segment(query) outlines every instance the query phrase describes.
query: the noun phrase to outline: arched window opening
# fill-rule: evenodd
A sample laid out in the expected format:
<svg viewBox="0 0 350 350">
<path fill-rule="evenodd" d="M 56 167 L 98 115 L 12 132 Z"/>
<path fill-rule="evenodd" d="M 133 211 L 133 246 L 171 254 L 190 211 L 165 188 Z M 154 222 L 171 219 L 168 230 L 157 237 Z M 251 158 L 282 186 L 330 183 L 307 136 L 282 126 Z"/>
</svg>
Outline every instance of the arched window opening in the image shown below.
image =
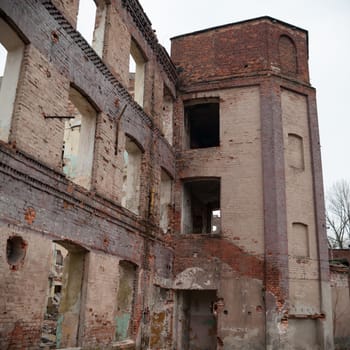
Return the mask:
<svg viewBox="0 0 350 350">
<path fill-rule="evenodd" d="M 164 85 L 163 94 L 162 120 L 162 131 L 165 138 L 166 138 L 170 145 L 172 145 L 173 141 L 173 98 L 168 88 Z"/>
<path fill-rule="evenodd" d="M 93 163 L 94 144 L 97 112 L 89 102 L 75 89 L 71 86 L 69 96 L 69 114 L 73 117 L 65 122 L 64 139 L 63 150 L 62 155 L 63 171 L 69 179 L 87 189 L 90 189 L 91 183 L 91 178 Z"/>
<path fill-rule="evenodd" d="M 82 35 L 85 39 L 93 48 L 100 57 L 104 56 L 103 55 L 103 51 L 104 39 L 106 23 L 107 5 L 105 0 L 79 0 L 79 6 L 77 20 L 77 29 Z"/>
<path fill-rule="evenodd" d="M 143 108 L 144 96 L 145 74 L 146 59 L 144 55 L 135 40 L 131 39 L 130 53 L 129 58 L 129 93 L 133 96 L 135 101 Z"/>
<path fill-rule="evenodd" d="M 136 214 L 139 214 L 140 189 L 141 183 L 141 171 L 142 155 L 142 151 L 139 147 L 130 137 L 126 136 L 126 139 L 124 153 L 124 162 L 123 179 L 122 198 L 121 202 L 123 206 Z"/>
<path fill-rule="evenodd" d="M 283 73 L 296 75 L 297 71 L 297 52 L 296 47 L 293 41 L 290 37 L 286 35 L 282 35 L 279 40 L 279 53 L 281 70 Z"/>
</svg>

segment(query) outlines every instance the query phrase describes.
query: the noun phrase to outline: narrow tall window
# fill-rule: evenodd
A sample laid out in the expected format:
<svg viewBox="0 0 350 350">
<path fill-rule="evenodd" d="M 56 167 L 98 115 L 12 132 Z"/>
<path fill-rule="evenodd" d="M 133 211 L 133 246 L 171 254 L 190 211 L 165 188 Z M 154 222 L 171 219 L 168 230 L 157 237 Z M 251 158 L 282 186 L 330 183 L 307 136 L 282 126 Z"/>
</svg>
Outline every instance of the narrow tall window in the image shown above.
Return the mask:
<svg viewBox="0 0 350 350">
<path fill-rule="evenodd" d="M 127 136 L 126 135 L 126 139 L 124 153 L 124 160 L 123 183 L 123 189 L 122 204 L 123 206 L 136 214 L 140 213 L 139 212 L 139 206 L 140 190 L 141 180 L 140 182 L 141 173 L 142 151 L 132 139 Z"/>
<path fill-rule="evenodd" d="M 93 161 L 94 142 L 96 123 L 96 111 L 88 101 L 75 89 L 71 87 L 69 97 L 69 114 L 75 117 L 65 122 L 63 159 L 63 170 L 67 177 L 76 183 L 90 190 Z"/>
<path fill-rule="evenodd" d="M 172 180 L 168 174 L 163 170 L 161 170 L 161 175 L 160 198 L 160 226 L 165 234 L 169 231 L 171 214 L 172 195 Z"/>
<path fill-rule="evenodd" d="M 129 86 L 129 92 L 133 95 L 134 99 L 141 107 L 143 106 L 144 94 L 145 69 L 146 60 L 144 56 L 136 42 L 132 38 L 130 49 L 130 56 L 129 75 L 130 79 Z"/>
<path fill-rule="evenodd" d="M 93 35 L 92 46 L 96 52 L 100 57 L 103 57 L 104 38 L 105 34 L 106 22 L 107 10 L 107 6 L 108 6 L 105 0 L 100 0 L 97 5 L 96 12 L 96 16 L 95 27 Z"/>
<path fill-rule="evenodd" d="M 96 9 L 96 4 L 94 0 L 79 0 L 79 6 L 77 20 L 77 29 L 82 35 L 85 39 L 90 45 L 92 44 L 95 25 Z"/>
<path fill-rule="evenodd" d="M 186 181 L 184 182 L 183 191 L 182 220 L 182 229 L 183 233 L 206 234 L 216 234 L 220 233 L 220 222 L 221 218 L 220 203 L 220 179 L 214 178 L 210 178 L 206 179 L 201 179 Z"/>
<path fill-rule="evenodd" d="M 294 42 L 289 36 L 283 35 L 280 37 L 279 44 L 279 53 L 281 69 L 283 73 L 295 75 L 297 72 L 297 52 L 296 47 Z"/>
<path fill-rule="evenodd" d="M 0 43 L 0 89 L 1 87 L 1 82 L 4 74 L 6 61 L 7 53 L 7 51 L 4 46 Z"/>
<path fill-rule="evenodd" d="M 77 20 L 77 29 L 82 35 L 86 40 L 93 48 L 101 58 L 103 54 L 104 37 L 106 24 L 107 5 L 105 0 L 80 0 L 78 13 Z"/>
<path fill-rule="evenodd" d="M 163 104 L 162 123 L 162 129 L 165 138 L 166 138 L 170 145 L 172 145 L 173 141 L 173 99 L 168 89 L 164 86 Z"/>
<path fill-rule="evenodd" d="M 24 50 L 24 44 L 17 35 L 7 24 L 4 20 L 0 18 L 0 139 L 8 143 L 10 131 L 17 86 Z"/>
<path fill-rule="evenodd" d="M 215 147 L 220 146 L 219 107 L 219 102 L 211 99 L 206 101 L 202 100 L 200 101 L 191 101 L 185 104 L 185 124 L 187 141 L 186 139 L 187 148 L 193 149 L 202 148 Z"/>
</svg>

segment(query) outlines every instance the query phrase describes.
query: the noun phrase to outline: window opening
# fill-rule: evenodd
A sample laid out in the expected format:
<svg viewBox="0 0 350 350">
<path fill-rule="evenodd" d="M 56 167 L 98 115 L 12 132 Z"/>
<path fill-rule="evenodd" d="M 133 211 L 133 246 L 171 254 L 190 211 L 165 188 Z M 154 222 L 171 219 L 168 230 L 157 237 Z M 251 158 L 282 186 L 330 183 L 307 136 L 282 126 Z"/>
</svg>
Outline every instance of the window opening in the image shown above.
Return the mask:
<svg viewBox="0 0 350 350">
<path fill-rule="evenodd" d="M 60 348 L 66 348 L 78 346 L 80 330 L 80 316 L 82 300 L 82 294 L 84 273 L 85 259 L 87 251 L 83 248 L 77 245 L 67 242 L 61 241 L 52 244 L 52 259 L 49 277 L 47 306 L 45 311 L 41 337 L 41 343 L 47 348 L 53 349 Z M 62 265 L 57 262 L 58 256 L 62 261 Z"/>
<path fill-rule="evenodd" d="M 75 117 L 65 122 L 65 126 L 63 148 L 63 157 L 62 161 L 63 165 L 63 171 L 70 180 L 90 190 L 91 182 L 91 177 L 93 162 L 94 141 L 95 137 L 96 119 L 97 114 L 95 109 L 91 105 L 76 89 L 72 88 L 71 87 L 69 97 L 69 114 Z"/>
<path fill-rule="evenodd" d="M 183 197 L 182 220 L 183 233 L 206 234 L 216 234 L 220 233 L 221 229 L 220 193 L 220 179 L 201 179 L 199 180 L 185 181 L 183 188 Z"/>
<path fill-rule="evenodd" d="M 160 226 L 164 233 L 167 233 L 170 228 L 170 222 L 172 206 L 172 180 L 170 176 L 162 168 L 161 173 L 160 198 Z"/>
<path fill-rule="evenodd" d="M 82 35 L 89 44 L 92 45 L 94 33 L 95 25 L 96 9 L 96 5 L 95 1 L 91 0 L 79 0 L 79 6 L 77 20 L 77 29 Z"/>
<path fill-rule="evenodd" d="M 193 103 L 185 105 L 185 123 L 187 134 L 187 147 L 191 149 L 214 147 L 220 146 L 219 125 L 219 102 L 206 102 L 204 103 L 199 103 L 193 104 Z"/>
<path fill-rule="evenodd" d="M 136 67 L 136 63 L 132 55 L 130 53 L 129 58 L 129 85 L 128 90 L 131 96 L 135 99 L 135 81 Z"/>
<path fill-rule="evenodd" d="M 116 341 L 121 341 L 126 340 L 131 337 L 132 331 L 132 324 L 134 309 L 136 291 L 137 283 L 137 266 L 130 262 L 124 261 L 120 261 L 119 266 L 119 283 L 117 295 L 117 303 L 116 326 L 116 330 L 115 335 Z"/>
<path fill-rule="evenodd" d="M 126 135 L 126 139 L 124 153 L 123 185 L 122 192 L 122 206 L 137 214 L 139 213 L 139 200 L 140 196 L 141 176 L 141 172 L 142 152 L 141 150 L 132 139 L 127 136 Z"/>
<path fill-rule="evenodd" d="M 62 289 L 62 286 L 60 285 L 55 285 L 54 288 L 54 294 L 60 294 Z"/>
<path fill-rule="evenodd" d="M 61 250 L 57 249 L 56 252 L 56 265 L 64 266 L 63 265 L 63 258 L 64 258 L 62 253 Z"/>
<path fill-rule="evenodd" d="M 1 81 L 4 74 L 6 61 L 7 51 L 4 46 L 0 43 L 0 89 L 1 87 Z"/>
<path fill-rule="evenodd" d="M 10 266 L 12 270 L 17 270 L 18 268 L 23 262 L 26 254 L 27 244 L 23 239 L 22 237 L 18 236 L 13 236 L 7 239 L 6 252 L 7 261 Z"/>
<path fill-rule="evenodd" d="M 221 211 L 219 210 L 213 210 L 211 214 L 211 229 L 212 227 L 211 233 L 217 234 L 215 233 L 220 233 L 221 229 Z"/>
<path fill-rule="evenodd" d="M 143 54 L 135 41 L 132 39 L 131 41 L 129 63 L 129 93 L 133 96 L 135 101 L 142 107 L 143 106 L 144 94 L 145 67 L 146 61 Z"/>
<path fill-rule="evenodd" d="M 8 142 L 15 99 L 17 87 L 24 50 L 24 44 L 6 22 L 0 18 L 0 113 L 0 139 L 3 141 Z"/>
<path fill-rule="evenodd" d="M 162 117 L 162 126 L 164 137 L 166 138 L 170 145 L 172 145 L 173 133 L 173 99 L 170 92 L 166 86 L 164 86 L 163 106 Z"/>
<path fill-rule="evenodd" d="M 107 5 L 105 0 L 100 0 L 97 4 L 96 13 L 95 28 L 93 34 L 92 46 L 96 52 L 100 57 L 103 57 L 104 38 L 105 34 L 106 24 L 107 9 Z"/>
<path fill-rule="evenodd" d="M 83 0 L 79 0 L 79 6 L 77 20 L 77 29 L 85 39 L 92 47 L 99 56 L 102 57 L 103 53 L 104 38 L 106 25 L 107 5 L 105 0 Z"/>
</svg>

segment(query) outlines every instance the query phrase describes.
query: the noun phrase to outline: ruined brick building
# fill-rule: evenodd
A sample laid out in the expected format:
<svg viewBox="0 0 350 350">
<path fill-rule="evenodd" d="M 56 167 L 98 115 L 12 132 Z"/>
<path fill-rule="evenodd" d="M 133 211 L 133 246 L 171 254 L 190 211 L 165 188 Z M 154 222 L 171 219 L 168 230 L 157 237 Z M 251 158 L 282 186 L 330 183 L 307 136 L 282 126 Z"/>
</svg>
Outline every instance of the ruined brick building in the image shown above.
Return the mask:
<svg viewBox="0 0 350 350">
<path fill-rule="evenodd" d="M 315 93 L 309 82 L 308 61 L 308 33 L 304 30 L 268 17 L 263 17 L 179 36 L 172 39 L 171 58 L 158 42 L 149 20 L 137 0 L 96 0 L 96 21 L 92 48 L 76 29 L 79 0 L 0 0 L 0 42 L 7 51 L 7 62 L 0 89 L 0 297 L 0 349 L 71 348 L 102 349 L 333 349 L 333 338 L 328 256 L 325 232 L 323 194 Z M 135 72 L 128 71 L 131 56 L 135 62 Z"/>
</svg>

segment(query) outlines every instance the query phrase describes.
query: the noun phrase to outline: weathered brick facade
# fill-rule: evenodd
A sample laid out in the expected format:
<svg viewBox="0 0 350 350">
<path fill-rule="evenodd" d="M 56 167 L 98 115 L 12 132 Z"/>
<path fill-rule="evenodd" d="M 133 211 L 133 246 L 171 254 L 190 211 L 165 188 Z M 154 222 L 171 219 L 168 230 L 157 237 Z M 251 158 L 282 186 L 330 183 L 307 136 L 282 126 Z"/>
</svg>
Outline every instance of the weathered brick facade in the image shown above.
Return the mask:
<svg viewBox="0 0 350 350">
<path fill-rule="evenodd" d="M 76 30 L 79 0 L 3 0 L 0 4 L 0 26 L 23 44 L 18 81 L 9 78 L 6 70 L 0 92 L 0 102 L 7 83 L 16 87 L 10 119 L 0 118 L 0 268 L 1 274 L 0 349 L 67 348 L 102 349 L 333 349 L 332 313 L 327 248 L 325 234 L 323 194 L 315 93 L 309 82 L 307 32 L 267 16 L 172 38 L 171 59 L 157 40 L 149 20 L 137 0 L 96 0 L 96 22 L 92 48 Z M 62 270 L 62 284 L 53 290 L 52 262 L 56 258 L 53 242 L 67 250 Z M 0 33 L 0 39 L 11 57 L 16 53 Z M 137 61 L 135 75 L 129 73 L 130 55 Z M 88 170 L 86 159 L 91 156 L 92 170 Z M 95 125 L 94 136 L 85 130 Z"/>
</svg>

